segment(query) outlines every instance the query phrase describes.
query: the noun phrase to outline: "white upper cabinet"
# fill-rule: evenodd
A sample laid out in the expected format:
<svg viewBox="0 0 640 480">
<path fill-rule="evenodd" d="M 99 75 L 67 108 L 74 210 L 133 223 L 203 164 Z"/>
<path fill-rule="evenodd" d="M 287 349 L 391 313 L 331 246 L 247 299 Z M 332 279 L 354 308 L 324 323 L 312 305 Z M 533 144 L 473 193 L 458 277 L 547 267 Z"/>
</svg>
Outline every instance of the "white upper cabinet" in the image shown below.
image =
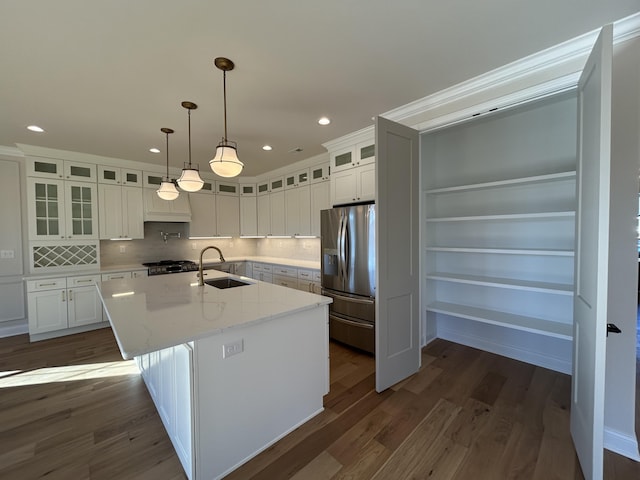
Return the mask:
<svg viewBox="0 0 640 480">
<path fill-rule="evenodd" d="M 239 184 L 235 183 L 220 181 L 216 181 L 216 194 L 219 195 L 235 196 L 239 196 L 240 186 Z"/>
<path fill-rule="evenodd" d="M 98 184 L 99 222 L 100 239 L 144 239 L 143 206 L 143 193 L 141 188 L 133 187 L 125 187 L 108 184 Z"/>
<path fill-rule="evenodd" d="M 339 205 L 366 202 L 375 200 L 375 163 L 367 165 L 333 173 L 331 177 L 331 200 L 333 205 Z"/>
<path fill-rule="evenodd" d="M 143 184 L 143 180 L 142 171 L 138 170 L 108 166 L 98 165 L 98 183 L 107 184 L 129 186 L 136 186 L 141 187 Z"/>
<path fill-rule="evenodd" d="M 310 189 L 308 184 L 304 186 L 285 190 L 284 199 L 285 197 L 285 231 L 286 235 L 294 236 L 301 235 L 307 236 L 311 234 L 311 218 Z"/>
<path fill-rule="evenodd" d="M 330 195 L 330 182 L 326 181 L 310 185 L 310 234 L 319 238 L 321 234 L 320 211 L 322 210 L 331 208 Z"/>
<path fill-rule="evenodd" d="M 98 239 L 97 193 L 95 184 L 79 182 L 67 182 L 60 180 L 50 180 L 35 178 L 29 178 L 27 184 L 29 229 L 29 239 L 34 240 L 89 239 Z"/>
<path fill-rule="evenodd" d="M 251 196 L 255 197 L 257 192 L 255 183 L 240 183 L 239 186 L 239 192 L 240 196 L 247 196 L 251 197 Z"/>
<path fill-rule="evenodd" d="M 192 218 L 189 227 L 189 238 L 206 237 L 212 237 L 217 235 L 217 230 L 215 218 L 216 206 L 216 195 L 213 195 L 211 191 L 201 191 L 188 194 L 191 208 L 191 212 Z"/>
<path fill-rule="evenodd" d="M 332 172 L 334 173 L 369 164 L 375 163 L 375 143 L 372 141 L 364 141 L 351 146 L 345 147 L 330 153 Z"/>
<path fill-rule="evenodd" d="M 328 181 L 330 178 L 330 163 L 323 163 L 325 164 L 318 165 L 310 168 L 310 176 L 309 180 L 311 184 Z"/>
<path fill-rule="evenodd" d="M 301 186 L 308 185 L 310 181 L 309 176 L 309 169 L 304 169 L 285 175 L 285 189 L 297 188 Z"/>
<path fill-rule="evenodd" d="M 216 218 L 217 236 L 225 236 L 236 237 L 240 235 L 240 200 L 237 194 L 232 196 L 232 195 L 217 194 L 216 197 Z"/>
<path fill-rule="evenodd" d="M 91 182 L 96 182 L 96 165 L 94 164 L 56 159 L 51 159 L 39 157 L 26 157 L 27 176 L 32 177 L 69 180 Z"/>
<path fill-rule="evenodd" d="M 240 236 L 254 236 L 258 235 L 257 218 L 257 197 L 255 196 L 240 196 Z"/>
</svg>

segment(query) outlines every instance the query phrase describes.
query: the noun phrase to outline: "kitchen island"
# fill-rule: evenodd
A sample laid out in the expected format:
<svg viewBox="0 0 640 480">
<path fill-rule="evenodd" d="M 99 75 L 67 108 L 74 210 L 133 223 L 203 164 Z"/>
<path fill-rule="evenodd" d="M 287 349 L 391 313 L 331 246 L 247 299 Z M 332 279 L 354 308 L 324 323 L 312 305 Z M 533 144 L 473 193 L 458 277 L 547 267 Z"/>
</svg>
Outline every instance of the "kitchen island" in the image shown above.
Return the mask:
<svg viewBox="0 0 640 480">
<path fill-rule="evenodd" d="M 233 277 L 249 284 L 232 288 L 220 289 L 208 285 L 198 286 L 195 271 L 144 278 L 103 282 L 98 289 L 123 357 L 135 359 L 187 475 L 191 479 L 221 478 L 323 410 L 322 398 L 328 391 L 328 310 L 329 298 L 240 277 Z M 222 272 L 207 271 L 207 280 L 230 277 Z"/>
</svg>

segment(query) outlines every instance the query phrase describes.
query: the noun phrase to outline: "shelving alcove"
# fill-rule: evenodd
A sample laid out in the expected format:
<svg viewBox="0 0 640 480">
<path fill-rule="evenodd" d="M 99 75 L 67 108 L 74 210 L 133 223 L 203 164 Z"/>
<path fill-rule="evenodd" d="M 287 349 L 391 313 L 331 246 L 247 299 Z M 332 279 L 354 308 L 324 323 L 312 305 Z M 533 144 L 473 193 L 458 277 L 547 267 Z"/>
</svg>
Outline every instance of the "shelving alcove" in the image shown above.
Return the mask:
<svg viewBox="0 0 640 480">
<path fill-rule="evenodd" d="M 433 335 L 564 372 L 570 372 L 573 324 L 574 252 L 576 197 L 576 98 L 574 93 L 563 93 L 421 135 L 421 145 L 424 197 L 424 242 L 426 331 Z"/>
</svg>

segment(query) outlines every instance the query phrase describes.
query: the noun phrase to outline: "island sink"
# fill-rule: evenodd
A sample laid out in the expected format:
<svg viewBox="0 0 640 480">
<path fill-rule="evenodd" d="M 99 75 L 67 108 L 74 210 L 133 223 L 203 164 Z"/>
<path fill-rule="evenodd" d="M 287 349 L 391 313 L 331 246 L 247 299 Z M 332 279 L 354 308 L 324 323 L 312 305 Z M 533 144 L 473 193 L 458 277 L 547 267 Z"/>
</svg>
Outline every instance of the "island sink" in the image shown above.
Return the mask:
<svg viewBox="0 0 640 480">
<path fill-rule="evenodd" d="M 251 285 L 251 283 L 243 281 L 228 277 L 223 277 L 225 278 L 221 278 L 206 280 L 205 279 L 204 284 L 212 286 L 216 288 L 223 289 L 236 287 L 248 285 Z"/>
</svg>

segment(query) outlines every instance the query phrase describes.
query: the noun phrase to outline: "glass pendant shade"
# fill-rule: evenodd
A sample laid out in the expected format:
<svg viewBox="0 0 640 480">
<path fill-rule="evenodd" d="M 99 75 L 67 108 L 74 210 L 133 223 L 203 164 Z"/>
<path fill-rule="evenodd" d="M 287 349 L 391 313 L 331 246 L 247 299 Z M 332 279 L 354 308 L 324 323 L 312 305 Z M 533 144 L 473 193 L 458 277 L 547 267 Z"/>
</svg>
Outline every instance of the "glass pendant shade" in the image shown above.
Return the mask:
<svg viewBox="0 0 640 480">
<path fill-rule="evenodd" d="M 224 143 L 220 143 L 217 148 L 215 157 L 209 162 L 213 172 L 222 177 L 234 177 L 240 174 L 244 166 L 244 164 L 237 158 L 237 151 L 235 147 Z"/>
<path fill-rule="evenodd" d="M 177 181 L 179 187 L 183 190 L 187 192 L 196 192 L 202 189 L 204 182 L 201 178 L 197 169 L 189 168 L 185 167 L 182 171 L 182 173 L 180 177 Z"/>
<path fill-rule="evenodd" d="M 179 193 L 175 186 L 175 184 L 167 178 L 163 180 L 160 186 L 156 192 L 159 197 L 164 200 L 174 200 L 179 197 Z"/>
</svg>

